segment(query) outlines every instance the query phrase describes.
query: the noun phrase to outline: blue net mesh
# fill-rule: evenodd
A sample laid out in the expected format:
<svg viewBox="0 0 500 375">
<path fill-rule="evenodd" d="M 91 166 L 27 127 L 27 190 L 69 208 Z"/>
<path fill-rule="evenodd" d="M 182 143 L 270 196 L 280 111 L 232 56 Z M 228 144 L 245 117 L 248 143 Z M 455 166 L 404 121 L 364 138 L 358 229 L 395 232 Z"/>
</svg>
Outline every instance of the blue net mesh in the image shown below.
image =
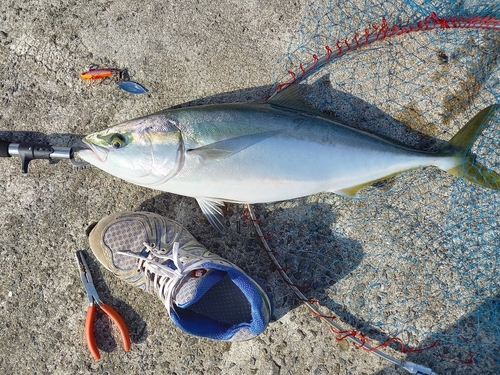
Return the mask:
<svg viewBox="0 0 500 375">
<path fill-rule="evenodd" d="M 500 226 L 498 218 L 500 194 L 434 168 L 407 172 L 363 189 L 360 199 L 354 200 L 331 194 L 321 194 L 292 201 L 270 204 L 260 207 L 264 231 L 271 234 L 270 242 L 280 261 L 290 267 L 288 274 L 299 284 L 307 284 L 309 288 L 305 293 L 330 309 L 343 320 L 368 337 L 382 341 L 392 337 L 400 337 L 409 348 L 425 347 L 436 341 L 436 346 L 419 354 L 436 371 L 453 368 L 466 374 L 473 366 L 479 373 L 500 372 Z M 498 54 L 500 50 L 499 2 L 467 1 L 352 1 L 316 1 L 311 4 L 284 57 L 278 63 L 272 80 L 277 83 L 298 80 L 301 92 L 313 106 L 353 126 L 383 135 L 419 150 L 436 151 L 484 107 L 499 102 L 500 91 Z M 473 145 L 471 152 L 481 165 L 500 172 L 500 114 L 496 113 L 487 128 Z M 300 75 L 327 54 L 341 54 L 303 80 Z M 387 37 L 362 45 L 368 36 L 385 31 Z M 277 310 L 291 302 L 286 293 L 275 301 Z M 477 27 L 458 27 L 463 20 Z M 393 27 L 398 26 L 398 33 L 388 37 Z M 424 27 L 430 22 L 437 27 Z"/>
</svg>

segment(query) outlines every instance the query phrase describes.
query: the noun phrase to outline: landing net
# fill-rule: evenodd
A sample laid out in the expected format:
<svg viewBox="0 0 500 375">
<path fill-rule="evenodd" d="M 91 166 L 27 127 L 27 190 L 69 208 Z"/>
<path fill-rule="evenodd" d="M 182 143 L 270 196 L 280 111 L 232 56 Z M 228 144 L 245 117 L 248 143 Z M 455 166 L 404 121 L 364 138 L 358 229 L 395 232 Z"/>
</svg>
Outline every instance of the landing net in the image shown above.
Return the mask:
<svg viewBox="0 0 500 375">
<path fill-rule="evenodd" d="M 279 203 L 256 206 L 257 215 L 262 219 L 262 231 L 270 235 L 268 242 L 282 265 L 289 267 L 287 273 L 296 285 L 309 285 L 304 292 L 364 336 L 382 343 L 397 337 L 409 348 L 432 347 L 422 352 L 409 352 L 408 359 L 423 362 L 438 374 L 447 371 L 493 373 L 500 371 L 500 192 L 488 190 L 434 168 L 405 173 L 362 190 L 361 199 L 353 200 L 328 193 Z M 270 96 L 295 83 L 313 106 L 356 127 L 380 134 L 420 150 L 435 151 L 484 107 L 500 101 L 500 7 L 499 2 L 469 1 L 352 1 L 314 1 L 310 6 L 285 55 L 274 68 L 273 81 L 277 83 Z M 471 150 L 482 165 L 500 172 L 500 113 L 497 113 Z M 277 310 L 288 310 L 291 303 L 290 293 L 285 292 L 275 301 Z"/>
</svg>

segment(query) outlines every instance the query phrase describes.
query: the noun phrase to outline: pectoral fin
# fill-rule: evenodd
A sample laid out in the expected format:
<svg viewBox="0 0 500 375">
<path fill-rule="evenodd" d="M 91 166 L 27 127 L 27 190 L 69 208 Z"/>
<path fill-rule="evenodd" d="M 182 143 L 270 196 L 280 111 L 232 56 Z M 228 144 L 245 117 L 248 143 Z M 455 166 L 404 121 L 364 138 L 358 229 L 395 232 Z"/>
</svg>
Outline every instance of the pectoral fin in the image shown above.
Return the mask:
<svg viewBox="0 0 500 375">
<path fill-rule="evenodd" d="M 217 142 L 193 149 L 189 149 L 186 153 L 193 155 L 198 155 L 204 162 L 213 161 L 219 161 L 239 152 L 251 146 L 275 135 L 279 133 L 276 131 L 268 131 L 270 132 L 265 132 L 246 135 L 223 140 Z"/>
<path fill-rule="evenodd" d="M 224 215 L 222 210 L 223 209 L 219 208 L 224 206 L 224 201 L 208 198 L 196 198 L 197 201 L 202 211 L 211 225 L 221 233 L 224 234 L 225 232 L 224 219 Z"/>
</svg>

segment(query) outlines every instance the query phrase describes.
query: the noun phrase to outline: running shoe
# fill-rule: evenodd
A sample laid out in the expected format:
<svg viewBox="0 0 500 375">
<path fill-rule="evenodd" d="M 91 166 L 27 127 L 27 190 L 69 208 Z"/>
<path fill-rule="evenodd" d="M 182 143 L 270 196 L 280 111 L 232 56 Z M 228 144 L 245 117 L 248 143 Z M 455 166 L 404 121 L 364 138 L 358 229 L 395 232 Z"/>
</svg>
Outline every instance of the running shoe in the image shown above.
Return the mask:
<svg viewBox="0 0 500 375">
<path fill-rule="evenodd" d="M 189 334 L 217 340 L 232 341 L 248 340 L 263 332 L 269 322 L 272 312 L 271 299 L 259 282 L 250 277 L 233 263 L 209 251 L 197 241 L 187 230 L 177 223 L 156 214 L 144 212 L 123 212 L 110 215 L 89 227 L 87 233 L 92 251 L 104 267 L 126 282 L 145 291 L 158 296 L 164 303 L 172 320 L 180 329 Z"/>
</svg>

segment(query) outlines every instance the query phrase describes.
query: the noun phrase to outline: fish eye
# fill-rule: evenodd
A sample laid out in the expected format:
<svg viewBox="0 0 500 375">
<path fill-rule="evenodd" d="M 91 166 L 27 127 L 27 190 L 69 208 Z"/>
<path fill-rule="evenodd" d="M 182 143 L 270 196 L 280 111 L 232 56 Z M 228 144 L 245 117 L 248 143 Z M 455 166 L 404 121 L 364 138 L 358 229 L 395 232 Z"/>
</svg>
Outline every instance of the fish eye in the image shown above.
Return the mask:
<svg viewBox="0 0 500 375">
<path fill-rule="evenodd" d="M 118 149 L 122 147 L 126 144 L 126 140 L 124 136 L 121 134 L 115 134 L 111 136 L 109 144 L 113 147 L 113 148 Z"/>
</svg>

